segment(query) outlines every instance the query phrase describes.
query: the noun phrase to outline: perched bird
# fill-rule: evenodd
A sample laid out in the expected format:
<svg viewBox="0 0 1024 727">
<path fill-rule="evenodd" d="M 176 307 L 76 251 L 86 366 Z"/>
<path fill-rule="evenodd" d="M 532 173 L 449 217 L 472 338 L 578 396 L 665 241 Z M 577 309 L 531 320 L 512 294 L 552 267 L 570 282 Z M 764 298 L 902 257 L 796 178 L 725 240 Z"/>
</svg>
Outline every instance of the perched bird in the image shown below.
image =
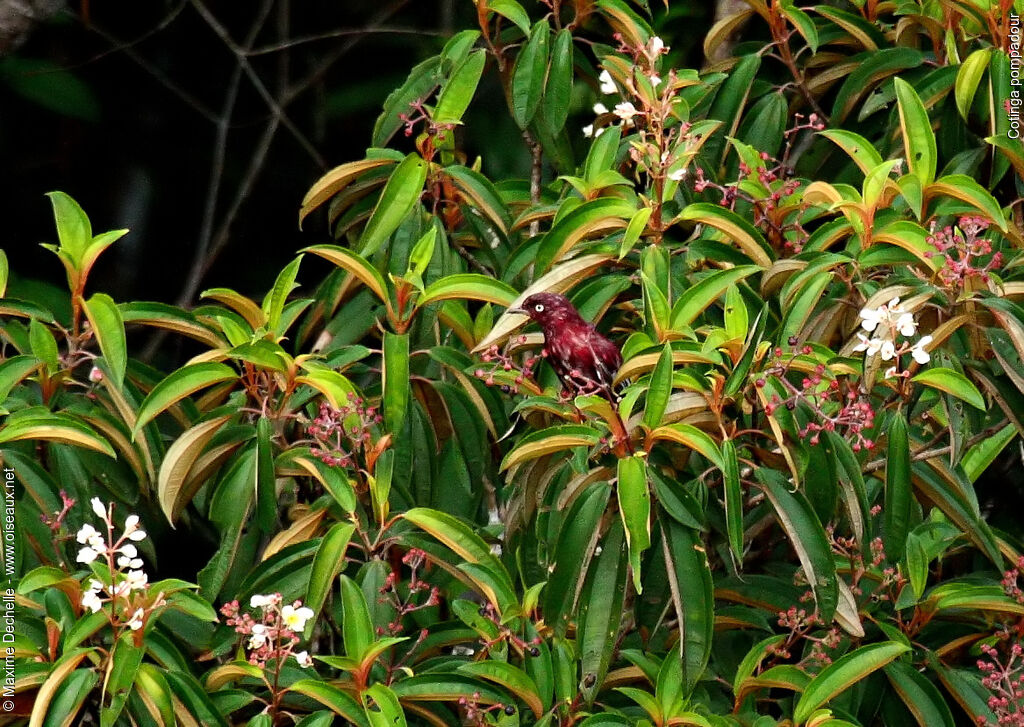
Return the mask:
<svg viewBox="0 0 1024 727">
<path fill-rule="evenodd" d="M 596 330 L 595 326 L 582 318 L 569 300 L 563 295 L 544 292 L 531 295 L 524 300 L 519 308 L 509 309 L 510 313 L 524 314 L 541 326 L 545 339 L 543 352 L 560 378 L 567 393 L 574 395 L 599 394 L 614 402 L 613 379 L 622 363 L 621 353 L 615 344 Z"/>
</svg>

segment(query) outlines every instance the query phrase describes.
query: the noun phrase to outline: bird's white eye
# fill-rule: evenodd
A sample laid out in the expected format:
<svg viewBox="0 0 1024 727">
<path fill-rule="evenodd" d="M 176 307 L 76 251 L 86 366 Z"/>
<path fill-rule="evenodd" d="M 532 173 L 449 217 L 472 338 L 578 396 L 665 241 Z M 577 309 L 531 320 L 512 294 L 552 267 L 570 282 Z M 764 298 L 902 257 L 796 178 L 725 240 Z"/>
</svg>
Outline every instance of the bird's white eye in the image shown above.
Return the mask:
<svg viewBox="0 0 1024 727">
<path fill-rule="evenodd" d="M 543 312 L 545 308 L 543 304 L 535 304 L 534 308 L 536 312 Z"/>
</svg>

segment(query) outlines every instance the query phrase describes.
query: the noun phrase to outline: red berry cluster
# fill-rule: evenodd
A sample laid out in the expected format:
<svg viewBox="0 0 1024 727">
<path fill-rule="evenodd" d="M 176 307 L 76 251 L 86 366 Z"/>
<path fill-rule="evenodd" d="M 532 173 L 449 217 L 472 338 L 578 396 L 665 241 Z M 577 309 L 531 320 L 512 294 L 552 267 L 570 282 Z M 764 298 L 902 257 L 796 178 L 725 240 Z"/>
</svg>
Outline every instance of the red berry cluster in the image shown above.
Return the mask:
<svg viewBox="0 0 1024 727">
<path fill-rule="evenodd" d="M 527 356 L 521 365 L 512 357 L 507 348 L 501 351 L 497 345 L 493 345 L 481 354 L 482 362 L 494 364 L 490 369 L 477 368 L 473 374 L 489 386 L 499 385 L 511 393 L 519 393 L 519 387 L 526 381 L 533 378 L 533 370 L 544 354 Z M 509 383 L 506 376 L 498 376 L 503 381 L 498 381 L 495 377 L 500 372 L 506 372 L 510 375 L 515 372 Z M 515 341 L 520 344 L 527 342 L 526 336 L 518 336 Z"/>
<path fill-rule="evenodd" d="M 1024 653 L 1024 647 L 1019 643 L 1013 643 L 1010 647 L 1008 656 L 1004 662 L 996 648 L 988 644 L 981 644 L 981 650 L 988 659 L 979 659 L 976 666 L 984 674 L 982 685 L 992 693 L 988 700 L 988 706 L 996 714 L 996 721 L 992 722 L 983 716 L 978 718 L 978 726 L 990 726 L 1024 727 L 1024 662 L 1021 658 Z"/>
<path fill-rule="evenodd" d="M 355 398 L 351 404 L 335 409 L 327 401 L 321 402 L 318 415 L 307 428 L 307 435 L 313 439 L 312 454 L 329 466 L 342 467 L 351 467 L 356 466 L 355 456 L 372 448 L 373 434 L 373 427 L 381 423 L 382 419 L 375 407 L 367 406 L 362 398 Z"/>
<path fill-rule="evenodd" d="M 938 274 L 941 281 L 947 286 L 962 289 L 967 279 L 977 275 L 986 284 L 990 279 L 990 273 L 1002 265 L 1002 252 L 993 252 L 991 241 L 979 236 L 989 227 L 989 221 L 977 216 L 962 216 L 957 227 L 948 226 L 937 232 L 933 231 L 927 239 L 943 256 L 943 265 Z M 928 252 L 927 256 L 931 257 L 935 254 Z"/>
<path fill-rule="evenodd" d="M 754 382 L 760 389 L 767 385 L 766 376 L 773 375 L 790 394 L 784 399 L 774 394 L 764 410 L 770 417 L 780 406 L 792 411 L 801 403 L 809 407 L 812 418 L 799 432 L 800 436 L 808 438 L 809 444 L 816 445 L 820 440 L 820 433 L 824 431 L 840 432 L 850 441 L 853 451 L 870 450 L 875 446 L 875 442 L 864 434 L 874 426 L 875 411 L 860 389 L 848 388 L 844 396 L 839 379 L 831 379 L 823 386 L 826 369 L 823 364 L 816 365 L 813 372 L 803 377 L 798 388 L 787 376 L 796 355 L 785 362 L 783 348 L 777 347 L 774 351 L 774 361 L 766 367 L 762 376 Z M 806 356 L 812 353 L 811 347 L 803 346 L 798 353 Z"/>
<path fill-rule="evenodd" d="M 419 549 L 413 548 L 402 557 L 402 562 L 411 569 L 405 596 L 399 593 L 398 586 L 401 577 L 395 570 L 389 573 L 379 591 L 381 595 L 377 602 L 390 605 L 395 609 L 396 615 L 392 622 L 388 624 L 387 630 L 393 635 L 403 632 L 402 620 L 405 616 L 419 610 L 438 605 L 440 601 L 440 590 L 419 577 L 419 570 L 426 562 L 426 553 Z M 414 603 L 416 594 L 427 591 L 428 597 L 420 604 Z M 377 635 L 383 635 L 386 630 L 382 627 L 377 627 Z M 421 638 L 425 638 L 425 634 L 421 634 Z"/>
</svg>

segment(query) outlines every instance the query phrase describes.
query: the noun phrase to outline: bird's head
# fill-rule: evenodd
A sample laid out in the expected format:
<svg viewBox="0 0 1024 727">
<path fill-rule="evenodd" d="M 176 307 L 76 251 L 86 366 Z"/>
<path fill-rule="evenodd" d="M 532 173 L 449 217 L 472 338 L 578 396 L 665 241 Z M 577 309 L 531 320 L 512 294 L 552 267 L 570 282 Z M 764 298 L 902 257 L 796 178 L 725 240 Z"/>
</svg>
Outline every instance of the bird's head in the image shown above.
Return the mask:
<svg viewBox="0 0 1024 727">
<path fill-rule="evenodd" d="M 579 315 L 570 301 L 563 295 L 554 293 L 542 292 L 531 295 L 523 300 L 519 308 L 510 308 L 507 312 L 523 314 L 544 327 L 562 324 L 578 319 Z"/>
</svg>

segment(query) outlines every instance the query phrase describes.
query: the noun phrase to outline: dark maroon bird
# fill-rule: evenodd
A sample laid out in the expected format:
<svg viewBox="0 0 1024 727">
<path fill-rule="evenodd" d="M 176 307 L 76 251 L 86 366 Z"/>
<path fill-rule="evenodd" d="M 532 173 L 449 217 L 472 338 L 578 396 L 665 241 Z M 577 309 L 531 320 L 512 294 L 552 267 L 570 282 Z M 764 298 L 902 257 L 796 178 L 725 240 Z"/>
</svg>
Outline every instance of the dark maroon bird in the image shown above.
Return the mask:
<svg viewBox="0 0 1024 727">
<path fill-rule="evenodd" d="M 520 308 L 510 309 L 509 312 L 525 314 L 541 326 L 544 336 L 544 353 L 561 380 L 567 392 L 573 394 L 601 394 L 613 402 L 615 398 L 612 384 L 615 375 L 622 363 L 621 353 L 615 344 L 596 330 L 593 324 L 583 319 L 569 300 L 563 295 L 545 292 L 531 295 L 524 300 Z"/>
</svg>

